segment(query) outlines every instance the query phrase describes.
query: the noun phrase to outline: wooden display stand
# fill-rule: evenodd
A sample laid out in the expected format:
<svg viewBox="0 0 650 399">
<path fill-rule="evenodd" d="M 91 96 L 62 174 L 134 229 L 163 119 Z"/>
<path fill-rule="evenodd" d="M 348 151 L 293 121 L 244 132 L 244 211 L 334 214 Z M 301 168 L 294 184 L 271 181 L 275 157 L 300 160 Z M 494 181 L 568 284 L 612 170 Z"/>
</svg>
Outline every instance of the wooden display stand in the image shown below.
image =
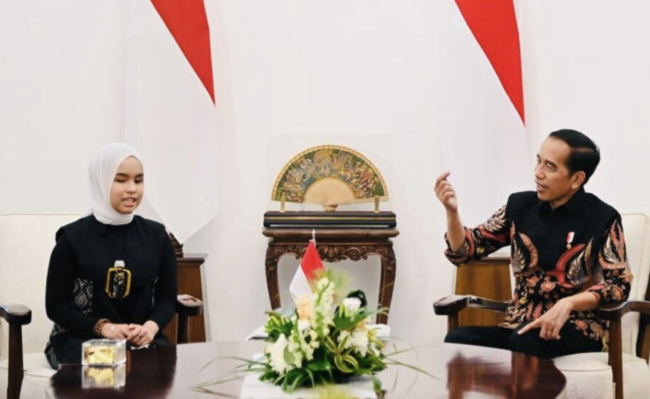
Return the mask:
<svg viewBox="0 0 650 399">
<path fill-rule="evenodd" d="M 396 260 L 391 239 L 400 234 L 395 225 L 395 215 L 391 212 L 340 212 L 266 212 L 265 217 L 265 227 L 262 234 L 269 238 L 265 265 L 267 286 L 272 309 L 280 308 L 280 298 L 277 267 L 281 255 L 290 254 L 297 258 L 302 257 L 312 236 L 312 230 L 316 229 L 317 249 L 322 260 L 326 262 L 336 262 L 347 259 L 357 261 L 376 254 L 381 260 L 381 271 L 379 295 L 379 307 L 390 308 L 396 272 Z M 387 323 L 388 315 L 377 315 L 377 323 Z"/>
</svg>

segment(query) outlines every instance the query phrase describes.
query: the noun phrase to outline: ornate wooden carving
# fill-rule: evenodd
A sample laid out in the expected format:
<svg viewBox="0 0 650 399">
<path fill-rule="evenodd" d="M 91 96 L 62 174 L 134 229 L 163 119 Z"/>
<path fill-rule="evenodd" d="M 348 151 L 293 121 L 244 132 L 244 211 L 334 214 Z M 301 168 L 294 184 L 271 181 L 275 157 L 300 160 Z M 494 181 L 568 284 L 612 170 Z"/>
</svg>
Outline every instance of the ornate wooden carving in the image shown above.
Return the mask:
<svg viewBox="0 0 650 399">
<path fill-rule="evenodd" d="M 183 250 L 183 244 L 180 244 L 179 242 L 171 232 L 169 235 L 177 258 L 182 258 L 184 257 Z"/>
</svg>

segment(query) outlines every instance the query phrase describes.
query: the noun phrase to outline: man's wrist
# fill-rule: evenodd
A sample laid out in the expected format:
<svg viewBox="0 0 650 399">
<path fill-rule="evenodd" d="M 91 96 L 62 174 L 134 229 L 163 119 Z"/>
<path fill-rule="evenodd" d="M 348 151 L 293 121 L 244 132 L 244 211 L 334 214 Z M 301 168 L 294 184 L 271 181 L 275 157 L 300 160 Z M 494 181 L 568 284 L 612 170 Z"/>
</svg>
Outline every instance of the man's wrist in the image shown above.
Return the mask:
<svg viewBox="0 0 650 399">
<path fill-rule="evenodd" d="M 572 311 L 575 309 L 575 301 L 574 296 L 569 296 L 571 297 L 566 297 L 560 300 L 564 302 L 571 312 Z"/>
<path fill-rule="evenodd" d="M 446 211 L 448 220 L 449 219 L 455 219 L 459 218 L 459 216 L 458 209 L 448 209 L 447 207 Z"/>
</svg>

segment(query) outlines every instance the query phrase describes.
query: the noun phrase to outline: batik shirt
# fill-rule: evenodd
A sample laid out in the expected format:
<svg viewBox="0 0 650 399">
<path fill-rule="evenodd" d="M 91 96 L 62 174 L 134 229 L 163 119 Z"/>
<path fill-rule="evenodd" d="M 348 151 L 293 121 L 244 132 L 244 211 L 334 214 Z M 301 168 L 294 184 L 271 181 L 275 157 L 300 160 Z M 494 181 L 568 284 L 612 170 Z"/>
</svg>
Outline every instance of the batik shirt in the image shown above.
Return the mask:
<svg viewBox="0 0 650 399">
<path fill-rule="evenodd" d="M 593 195 L 581 189 L 565 204 L 553 210 L 547 202 L 540 201 L 535 192 L 524 192 L 511 195 L 506 204 L 484 223 L 475 228 L 465 228 L 465 241 L 457 251 L 451 251 L 446 237 L 448 247 L 445 254 L 452 263 L 459 265 L 482 258 L 507 245 L 511 246 L 511 265 L 515 278 L 514 296 L 507 309 L 502 327 L 514 328 L 523 323 L 537 319 L 551 308 L 560 299 L 586 291 L 594 295 L 601 304 L 626 300 L 629 294 L 632 277 L 627 261 L 624 235 L 619 212 Z M 568 322 L 590 339 L 608 341 L 608 322 L 597 318 L 597 311 L 572 311 Z"/>
</svg>

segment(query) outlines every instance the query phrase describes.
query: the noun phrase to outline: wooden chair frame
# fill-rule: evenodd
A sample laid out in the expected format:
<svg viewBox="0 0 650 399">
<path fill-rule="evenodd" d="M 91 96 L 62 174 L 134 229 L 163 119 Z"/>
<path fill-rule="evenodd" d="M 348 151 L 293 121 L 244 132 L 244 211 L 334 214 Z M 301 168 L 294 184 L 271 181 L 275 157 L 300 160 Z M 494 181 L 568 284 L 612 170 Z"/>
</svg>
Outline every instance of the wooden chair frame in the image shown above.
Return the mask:
<svg viewBox="0 0 650 399">
<path fill-rule="evenodd" d="M 19 399 L 24 376 L 23 357 L 22 326 L 30 323 L 32 319 L 32 312 L 28 307 L 21 305 L 6 305 L 0 304 L 0 318 L 5 319 L 9 325 L 8 344 L 8 376 L 7 399 Z M 202 315 L 203 305 L 201 301 L 193 297 L 186 295 L 180 295 L 177 299 L 176 310 L 178 317 L 178 336 L 177 343 L 189 343 L 189 317 Z"/>
<path fill-rule="evenodd" d="M 639 331 L 636 349 L 636 356 L 648 362 L 650 355 L 650 283 L 645 296 L 646 301 L 626 301 L 614 304 L 604 305 L 598 308 L 599 317 L 610 322 L 609 331 L 609 344 L 608 363 L 612 369 L 616 399 L 624 399 L 623 390 L 623 362 L 622 339 L 622 317 L 629 312 L 640 312 Z M 448 319 L 448 332 L 459 326 L 458 313 L 465 308 L 475 308 L 501 312 L 505 312 L 509 302 L 495 301 L 474 296 L 463 296 L 451 295 L 443 298 L 433 304 L 435 315 L 446 315 Z"/>
</svg>

